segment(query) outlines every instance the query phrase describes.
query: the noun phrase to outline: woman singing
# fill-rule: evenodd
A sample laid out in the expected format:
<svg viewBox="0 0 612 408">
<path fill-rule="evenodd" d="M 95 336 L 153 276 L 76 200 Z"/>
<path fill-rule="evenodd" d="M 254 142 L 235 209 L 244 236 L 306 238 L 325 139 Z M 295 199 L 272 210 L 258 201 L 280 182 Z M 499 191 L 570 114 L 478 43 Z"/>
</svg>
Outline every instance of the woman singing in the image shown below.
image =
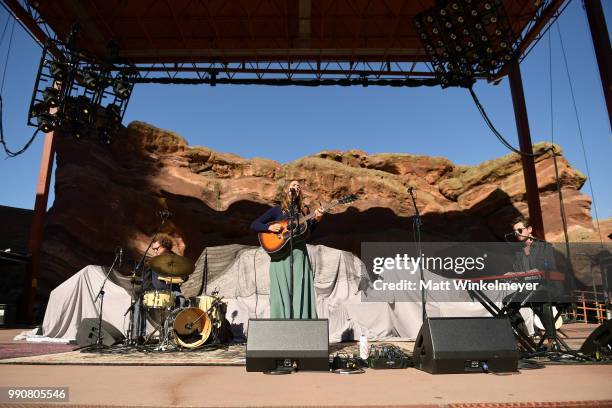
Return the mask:
<svg viewBox="0 0 612 408">
<path fill-rule="evenodd" d="M 312 272 L 304 239 L 294 239 L 293 246 L 293 291 L 291 287 L 290 250 L 280 256 L 272 257 L 270 265 L 270 318 L 317 319 L 316 302 Z M 268 210 L 251 224 L 251 229 L 257 232 L 277 232 L 281 229 L 281 225 L 272 222 L 288 219 L 292 203 L 295 211 L 302 215 L 306 214 L 302 199 L 301 187 L 297 180 L 293 180 L 285 188 L 281 197 L 281 203 Z M 318 222 L 322 217 L 324 211 L 320 208 L 315 211 L 315 216 L 311 221 Z M 309 229 L 313 223 L 309 222 Z"/>
</svg>

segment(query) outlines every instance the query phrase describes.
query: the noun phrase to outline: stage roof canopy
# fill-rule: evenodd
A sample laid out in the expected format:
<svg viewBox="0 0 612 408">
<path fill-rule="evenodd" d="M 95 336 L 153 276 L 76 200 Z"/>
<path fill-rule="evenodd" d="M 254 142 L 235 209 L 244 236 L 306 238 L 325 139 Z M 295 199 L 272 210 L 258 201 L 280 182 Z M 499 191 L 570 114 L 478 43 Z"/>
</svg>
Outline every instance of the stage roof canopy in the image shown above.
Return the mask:
<svg viewBox="0 0 612 408">
<path fill-rule="evenodd" d="M 336 61 L 362 63 L 366 61 L 387 63 L 400 62 L 419 62 L 428 60 L 413 25 L 414 16 L 436 4 L 435 0 L 171 0 L 46 0 L 30 1 L 4 0 L 5 4 L 32 30 L 32 25 L 42 28 L 41 33 L 64 40 L 76 22 L 81 26 L 79 47 L 84 49 L 87 54 L 103 60 L 109 57 L 109 42 L 118 44 L 120 61 L 136 64 L 151 63 L 227 63 L 265 61 L 297 63 L 305 61 L 316 62 Z M 523 35 L 522 52 L 536 40 L 542 29 L 566 1 L 560 0 L 503 0 L 513 31 Z"/>
</svg>

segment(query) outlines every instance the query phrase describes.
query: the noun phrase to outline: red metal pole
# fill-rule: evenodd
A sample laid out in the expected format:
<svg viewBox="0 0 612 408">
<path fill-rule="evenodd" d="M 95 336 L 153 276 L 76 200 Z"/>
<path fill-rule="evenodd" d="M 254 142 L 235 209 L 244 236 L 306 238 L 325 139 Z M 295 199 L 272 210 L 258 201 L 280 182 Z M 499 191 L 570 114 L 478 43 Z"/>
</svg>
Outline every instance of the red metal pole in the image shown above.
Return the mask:
<svg viewBox="0 0 612 408">
<path fill-rule="evenodd" d="M 602 84 L 604 96 L 606 102 L 611 128 L 612 126 L 612 54 L 610 40 L 604 15 L 600 0 L 584 0 L 584 6 L 587 16 L 591 33 Z"/>
<path fill-rule="evenodd" d="M 509 74 L 509 80 L 519 141 L 520 150 L 528 154 L 532 154 L 533 152 L 523 87 L 519 64 L 516 61 L 511 64 Z M 533 156 L 522 155 L 521 159 L 524 176 L 529 214 L 530 223 L 533 230 L 533 235 L 541 239 L 545 238 L 541 207 L 540 203 L 536 171 L 535 168 L 535 161 Z"/>
<path fill-rule="evenodd" d="M 45 136 L 40 166 L 38 183 L 36 189 L 36 196 L 29 241 L 29 248 L 31 255 L 31 261 L 27 268 L 24 283 L 21 307 L 21 320 L 28 323 L 34 322 L 34 308 L 36 297 L 36 292 L 38 285 L 38 277 L 40 276 L 41 254 L 45 218 L 46 214 L 55 147 L 55 137 L 54 132 L 48 132 Z"/>
</svg>

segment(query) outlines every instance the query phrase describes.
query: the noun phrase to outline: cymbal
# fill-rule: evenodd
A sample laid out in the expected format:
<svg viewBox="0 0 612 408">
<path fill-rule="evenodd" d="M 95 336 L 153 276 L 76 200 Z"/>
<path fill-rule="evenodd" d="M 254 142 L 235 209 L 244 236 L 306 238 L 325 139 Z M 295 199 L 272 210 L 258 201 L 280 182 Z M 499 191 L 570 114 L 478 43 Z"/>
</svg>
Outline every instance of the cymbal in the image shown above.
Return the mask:
<svg viewBox="0 0 612 408">
<path fill-rule="evenodd" d="M 164 253 L 150 259 L 149 264 L 150 268 L 159 275 L 165 277 L 182 277 L 187 276 L 194 272 L 195 268 L 194 264 L 190 259 L 171 253 Z"/>
<path fill-rule="evenodd" d="M 128 277 L 131 283 L 139 284 L 142 283 L 142 278 L 139 276 L 133 275 L 131 275 Z"/>
</svg>

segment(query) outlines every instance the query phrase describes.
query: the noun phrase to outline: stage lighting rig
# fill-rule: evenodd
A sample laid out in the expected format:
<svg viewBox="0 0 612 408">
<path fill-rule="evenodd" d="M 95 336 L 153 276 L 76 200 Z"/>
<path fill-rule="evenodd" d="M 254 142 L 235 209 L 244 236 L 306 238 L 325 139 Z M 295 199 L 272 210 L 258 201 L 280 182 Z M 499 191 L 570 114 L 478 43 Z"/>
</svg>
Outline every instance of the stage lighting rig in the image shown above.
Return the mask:
<svg viewBox="0 0 612 408">
<path fill-rule="evenodd" d="M 134 80 L 139 75 L 133 66 L 124 64 L 113 64 L 106 61 L 89 60 L 74 47 L 78 29 L 74 29 L 67 44 L 55 39 L 44 47 L 29 110 L 28 124 L 46 132 L 59 129 L 79 139 L 96 132 L 106 144 L 110 143 L 119 128 L 133 89 Z M 57 55 L 58 49 L 61 55 Z"/>
<path fill-rule="evenodd" d="M 502 0 L 448 0 L 437 1 L 435 6 L 417 15 L 414 20 L 414 26 L 436 74 L 442 83 L 442 87 L 457 86 L 470 87 L 477 77 L 492 78 L 509 62 L 518 57 L 517 47 L 521 40 L 520 35 L 514 35 Z"/>
</svg>

